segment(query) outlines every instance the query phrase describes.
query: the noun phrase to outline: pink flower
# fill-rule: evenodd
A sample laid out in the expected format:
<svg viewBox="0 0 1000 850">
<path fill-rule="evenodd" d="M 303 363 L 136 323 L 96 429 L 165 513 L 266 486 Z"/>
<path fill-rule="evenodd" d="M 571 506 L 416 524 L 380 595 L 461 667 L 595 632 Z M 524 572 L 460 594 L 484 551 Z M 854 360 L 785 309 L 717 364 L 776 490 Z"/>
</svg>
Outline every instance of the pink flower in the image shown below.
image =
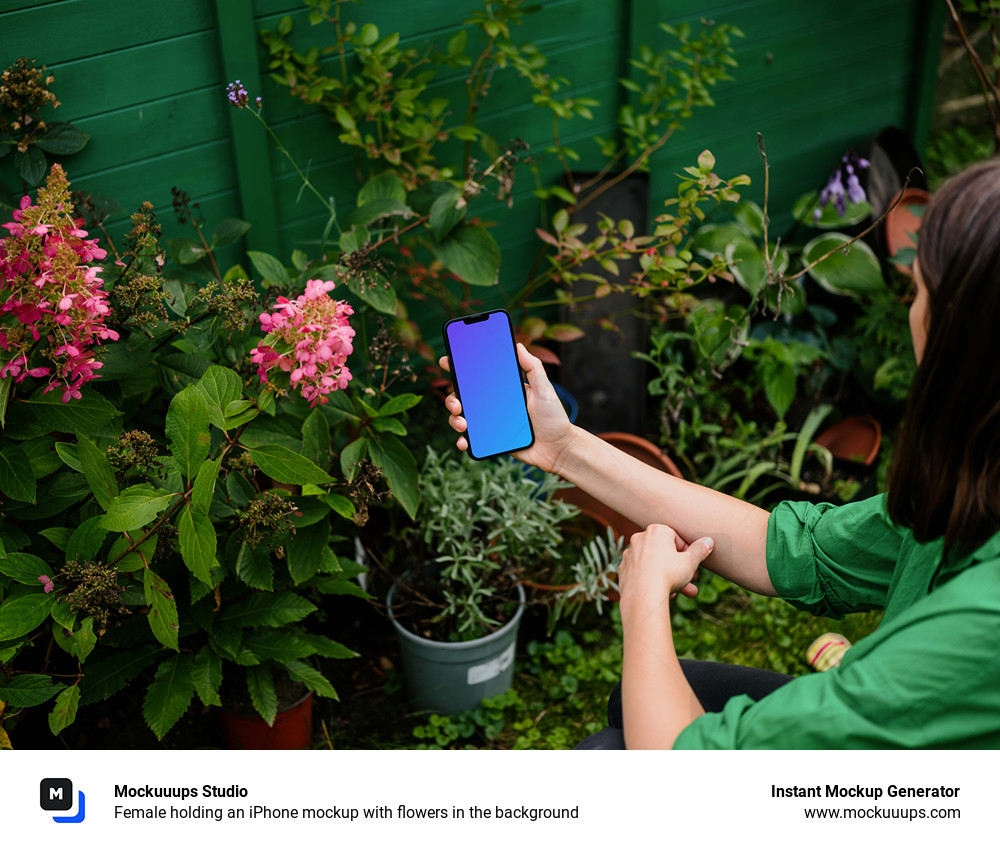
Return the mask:
<svg viewBox="0 0 1000 850">
<path fill-rule="evenodd" d="M 45 575 L 39 575 L 37 578 L 38 581 L 43 584 L 44 590 L 45 593 L 49 593 L 54 591 L 54 584 L 52 580 L 49 576 Z"/>
<path fill-rule="evenodd" d="M 333 281 L 308 280 L 304 294 L 292 301 L 282 296 L 277 299 L 272 313 L 263 313 L 259 316 L 261 328 L 268 336 L 250 353 L 261 381 L 266 381 L 270 372 L 276 368 L 289 374 L 289 382 L 313 406 L 327 403 L 330 392 L 346 387 L 352 376 L 344 363 L 353 350 L 352 342 L 355 332 L 348 322 L 353 310 L 346 302 L 333 300 L 328 293 L 336 286 Z"/>
<path fill-rule="evenodd" d="M 12 214 L 13 221 L 4 225 L 10 235 L 0 240 L 0 319 L 8 313 L 21 324 L 7 323 L 0 337 L 0 352 L 8 352 L 7 362 L 0 369 L 0 378 L 13 376 L 18 383 L 28 377 L 49 377 L 44 393 L 61 386 L 63 402 L 80 397 L 83 384 L 95 378 L 102 363 L 93 356 L 93 349 L 100 341 L 117 340 L 119 334 L 104 324 L 110 313 L 99 266 L 89 264 L 107 256 L 95 239 L 88 239 L 81 220 L 73 220 L 68 181 L 60 166 L 54 165 L 45 186 L 39 189 L 37 204 L 26 195 Z M 53 366 L 29 366 L 29 358 L 36 357 L 43 334 L 48 344 L 43 347 Z"/>
</svg>

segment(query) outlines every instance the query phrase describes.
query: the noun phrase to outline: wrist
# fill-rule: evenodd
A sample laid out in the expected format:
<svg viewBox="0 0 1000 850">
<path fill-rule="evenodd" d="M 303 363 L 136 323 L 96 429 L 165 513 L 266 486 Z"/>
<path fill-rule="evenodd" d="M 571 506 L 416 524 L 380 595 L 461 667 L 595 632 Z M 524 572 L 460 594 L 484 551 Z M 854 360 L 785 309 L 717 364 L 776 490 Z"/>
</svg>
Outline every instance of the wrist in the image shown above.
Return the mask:
<svg viewBox="0 0 1000 850">
<path fill-rule="evenodd" d="M 553 460 L 551 472 L 567 480 L 571 480 L 569 472 L 573 467 L 579 454 L 579 445 L 581 438 L 589 433 L 574 425 L 570 424 L 560 447 Z"/>
</svg>

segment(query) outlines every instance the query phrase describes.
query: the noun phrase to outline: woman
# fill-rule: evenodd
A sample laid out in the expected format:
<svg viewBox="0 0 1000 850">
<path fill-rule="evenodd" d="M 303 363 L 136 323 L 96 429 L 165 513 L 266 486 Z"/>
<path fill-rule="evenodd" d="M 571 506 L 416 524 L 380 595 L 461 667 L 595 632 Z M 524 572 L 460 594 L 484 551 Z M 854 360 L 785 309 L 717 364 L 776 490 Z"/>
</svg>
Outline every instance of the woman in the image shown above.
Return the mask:
<svg viewBox="0 0 1000 850">
<path fill-rule="evenodd" d="M 528 405 L 537 441 L 517 458 L 570 480 L 647 530 L 633 536 L 620 570 L 624 655 L 623 683 L 609 705 L 610 728 L 584 744 L 589 748 L 995 748 L 1000 747 L 1000 439 L 1000 364 L 994 350 L 1000 337 L 1000 161 L 975 166 L 948 181 L 933 198 L 923 218 L 914 273 L 916 296 L 909 313 L 918 366 L 885 495 L 839 507 L 781 502 L 772 513 L 652 469 L 568 422 L 538 359 L 519 346 L 517 355 L 529 379 Z M 814 614 L 838 617 L 854 611 L 885 609 L 879 629 L 848 651 L 838 669 L 793 679 L 745 668 L 678 661 L 672 642 L 670 615 L 672 596 L 696 594 L 697 567 L 701 564 L 752 591 L 778 597 Z M 451 394 L 446 400 L 453 429 L 465 431 L 460 402 Z"/>
</svg>

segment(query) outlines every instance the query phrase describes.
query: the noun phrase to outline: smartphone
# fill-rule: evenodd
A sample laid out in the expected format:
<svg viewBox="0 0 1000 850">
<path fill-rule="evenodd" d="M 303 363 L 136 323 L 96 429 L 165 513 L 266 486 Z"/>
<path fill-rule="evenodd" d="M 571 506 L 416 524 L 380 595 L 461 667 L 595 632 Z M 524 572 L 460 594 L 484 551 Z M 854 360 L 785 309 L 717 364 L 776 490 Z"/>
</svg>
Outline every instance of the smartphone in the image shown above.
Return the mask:
<svg viewBox="0 0 1000 850">
<path fill-rule="evenodd" d="M 467 421 L 468 454 L 475 459 L 483 459 L 528 448 L 534 443 L 533 429 L 528 415 L 524 379 L 517 359 L 511 318 L 505 310 L 496 310 L 453 319 L 445 323 L 443 333 L 456 393 L 462 404 L 462 415 Z"/>
</svg>

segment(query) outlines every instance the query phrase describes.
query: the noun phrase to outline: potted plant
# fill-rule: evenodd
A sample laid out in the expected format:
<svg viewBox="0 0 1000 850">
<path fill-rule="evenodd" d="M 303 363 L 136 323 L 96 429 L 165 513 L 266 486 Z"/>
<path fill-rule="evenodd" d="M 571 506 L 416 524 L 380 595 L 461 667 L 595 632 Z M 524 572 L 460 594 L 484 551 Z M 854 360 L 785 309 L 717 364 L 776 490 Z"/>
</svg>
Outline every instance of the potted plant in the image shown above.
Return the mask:
<svg viewBox="0 0 1000 850">
<path fill-rule="evenodd" d="M 559 560 L 563 525 L 579 513 L 572 505 L 551 498 L 562 484 L 556 476 L 527 477 L 521 464 L 511 458 L 477 462 L 465 457 L 444 457 L 429 447 L 421 471 L 422 498 L 415 526 L 404 535 L 404 546 L 395 555 L 400 567 L 387 596 L 388 613 L 401 643 L 404 675 L 414 705 L 448 714 L 475 707 L 482 699 L 505 691 L 511 685 L 518 627 L 526 601 L 525 578 L 537 577 L 542 566 Z M 593 580 L 594 599 L 602 598 L 609 585 Z M 575 593 L 586 572 L 582 567 L 572 589 Z"/>
</svg>

